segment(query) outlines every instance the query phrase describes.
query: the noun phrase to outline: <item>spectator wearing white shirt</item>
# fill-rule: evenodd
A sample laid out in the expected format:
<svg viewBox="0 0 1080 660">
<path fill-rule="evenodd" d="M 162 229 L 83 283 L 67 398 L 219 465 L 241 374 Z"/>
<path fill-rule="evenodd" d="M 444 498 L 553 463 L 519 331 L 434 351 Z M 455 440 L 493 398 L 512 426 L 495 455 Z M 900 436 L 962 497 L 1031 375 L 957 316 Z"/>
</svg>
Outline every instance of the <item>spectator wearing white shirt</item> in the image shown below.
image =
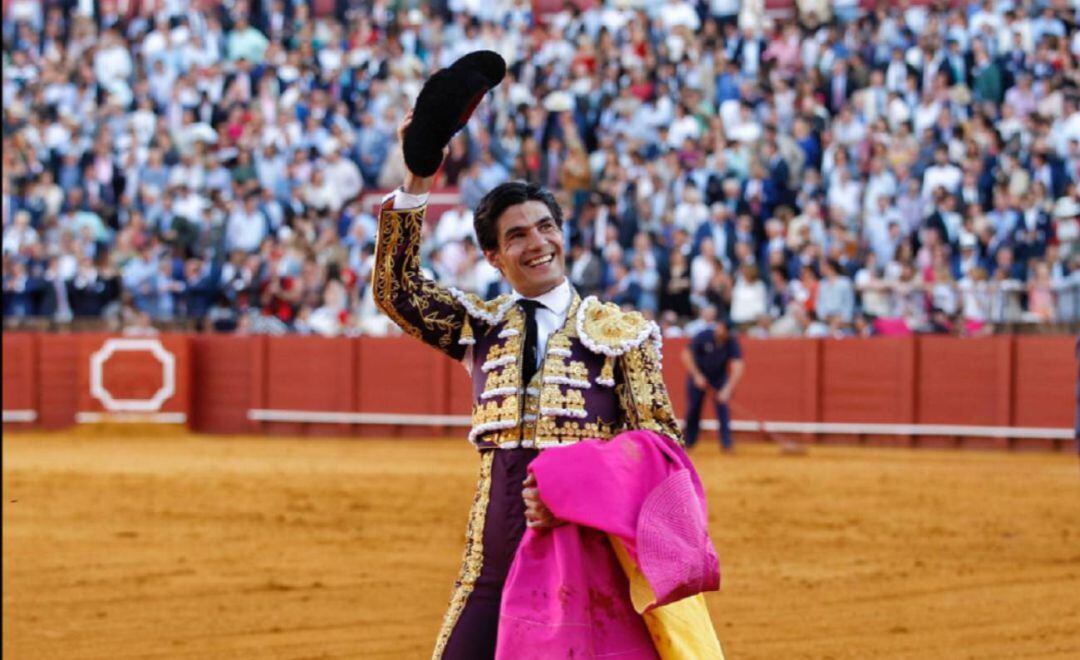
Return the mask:
<svg viewBox="0 0 1080 660">
<path fill-rule="evenodd" d="M 701 135 L 701 127 L 696 117 L 689 113 L 686 107 L 681 104 L 677 104 L 675 111 L 675 119 L 671 124 L 668 133 L 668 144 L 671 148 L 676 149 L 683 147 L 685 141 L 688 140 L 696 141 Z"/>
<path fill-rule="evenodd" d="M 924 170 L 922 185 L 922 194 L 924 199 L 930 199 L 938 188 L 942 188 L 950 195 L 956 193 L 962 181 L 963 173 L 961 169 L 949 161 L 948 151 L 946 147 L 940 146 L 934 150 L 934 164 Z"/>
<path fill-rule="evenodd" d="M 852 285 L 859 296 L 861 312 L 866 315 L 876 318 L 885 317 L 889 315 L 889 286 L 883 277 L 883 271 L 875 254 L 871 253 L 866 256 L 863 267 L 857 272 Z"/>
<path fill-rule="evenodd" d="M 893 173 L 886 169 L 882 160 L 877 157 L 870 161 L 868 180 L 865 187 L 863 202 L 863 210 L 867 217 L 883 208 L 879 203 L 880 198 L 886 198 L 886 209 L 889 201 L 893 198 L 897 191 L 897 185 L 896 178 Z"/>
<path fill-rule="evenodd" d="M 963 318 L 967 321 L 983 322 L 989 319 L 991 303 L 990 287 L 987 281 L 986 271 L 980 266 L 974 268 L 957 283 L 958 290 Z"/>
<path fill-rule="evenodd" d="M 716 256 L 716 250 L 711 238 L 706 237 L 701 242 L 699 252 L 692 260 L 690 268 L 691 296 L 700 307 L 705 299 L 705 293 L 711 281 L 719 266 Z"/>
<path fill-rule="evenodd" d="M 978 37 L 985 34 L 996 35 L 1001 28 L 1003 24 L 1002 16 L 994 9 L 994 0 L 982 0 L 978 8 L 970 17 L 968 24 L 968 31 L 969 37 L 973 40 Z"/>
<path fill-rule="evenodd" d="M 446 211 L 440 216 L 435 229 L 434 241 L 436 245 L 442 245 L 456 241 L 471 241 L 476 244 L 474 224 L 474 214 L 468 207 L 460 203 Z"/>
<path fill-rule="evenodd" d="M 363 180 L 359 168 L 352 160 L 342 157 L 337 142 L 333 140 L 327 145 L 325 155 L 326 163 L 324 171 L 327 186 L 334 192 L 334 198 L 330 206 L 330 210 L 336 213 L 350 200 L 357 197 L 363 189 Z"/>
<path fill-rule="evenodd" d="M 866 127 L 862 120 L 852 112 L 851 104 L 846 104 L 841 107 L 832 129 L 836 143 L 850 149 L 866 137 Z"/>
<path fill-rule="evenodd" d="M 28 211 L 20 210 L 14 214 L 12 226 L 3 228 L 3 254 L 8 255 L 16 255 L 39 243 L 39 236 L 37 231 L 30 225 L 31 217 Z"/>
<path fill-rule="evenodd" d="M 767 313 L 768 302 L 767 289 L 764 282 L 759 278 L 757 266 L 753 264 L 744 264 L 741 269 L 732 290 L 730 317 L 733 323 L 746 324 L 755 322 L 759 317 Z"/>
<path fill-rule="evenodd" d="M 700 20 L 692 3 L 682 0 L 663 2 L 659 10 L 660 21 L 666 29 L 670 31 L 680 27 L 695 32 L 700 28 Z"/>
<path fill-rule="evenodd" d="M 226 246 L 229 251 L 239 250 L 250 254 L 256 252 L 260 247 L 267 234 L 267 220 L 257 207 L 257 196 L 250 193 L 241 204 L 236 204 L 227 221 L 226 234 Z"/>
<path fill-rule="evenodd" d="M 840 167 L 834 172 L 834 176 L 827 193 L 827 198 L 830 209 L 834 210 L 838 209 L 849 226 L 853 226 L 856 222 L 862 206 L 861 201 L 862 186 L 852 178 L 850 173 L 846 167 Z"/>
<path fill-rule="evenodd" d="M 867 211 L 863 219 L 862 228 L 862 235 L 879 263 L 887 263 L 894 255 L 897 247 L 903 239 L 902 219 L 897 208 L 892 205 L 890 197 L 880 195 L 877 199 L 877 205 L 875 209 Z"/>
<path fill-rule="evenodd" d="M 703 203 L 701 192 L 695 186 L 689 185 L 683 189 L 682 200 L 676 206 L 674 212 L 674 221 L 677 226 L 685 230 L 688 234 L 693 235 L 697 231 L 699 226 L 709 218 L 709 208 Z"/>
<path fill-rule="evenodd" d="M 736 141 L 745 144 L 755 143 L 762 136 L 762 130 L 761 125 L 753 115 L 752 106 L 746 102 L 738 103 L 738 113 L 736 118 L 729 124 L 725 122 L 725 131 L 728 137 Z"/>
<path fill-rule="evenodd" d="M 943 313 L 948 317 L 953 317 L 959 310 L 959 297 L 953 277 L 947 264 L 939 263 L 933 268 L 934 280 L 930 287 L 930 296 L 932 308 Z"/>
<path fill-rule="evenodd" d="M 108 30 L 103 34 L 93 59 L 93 69 L 97 83 L 110 91 L 115 92 L 122 90 L 127 91 L 127 81 L 132 75 L 134 71 L 130 52 L 125 46 L 118 32 L 114 30 Z"/>
<path fill-rule="evenodd" d="M 709 0 L 709 12 L 712 18 L 724 23 L 734 23 L 737 19 L 740 8 L 740 0 Z"/>
</svg>

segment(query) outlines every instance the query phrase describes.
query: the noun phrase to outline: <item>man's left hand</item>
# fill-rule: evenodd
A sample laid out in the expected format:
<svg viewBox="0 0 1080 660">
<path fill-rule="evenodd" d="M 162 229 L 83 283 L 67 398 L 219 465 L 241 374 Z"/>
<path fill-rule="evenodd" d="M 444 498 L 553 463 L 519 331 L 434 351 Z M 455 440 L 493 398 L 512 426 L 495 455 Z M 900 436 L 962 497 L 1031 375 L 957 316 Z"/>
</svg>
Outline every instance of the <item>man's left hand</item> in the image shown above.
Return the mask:
<svg viewBox="0 0 1080 660">
<path fill-rule="evenodd" d="M 731 397 L 731 391 L 728 387 L 724 387 L 716 392 L 716 398 L 719 403 L 726 404 L 728 403 Z"/>
<path fill-rule="evenodd" d="M 537 483 L 534 475 L 530 473 L 523 483 L 524 487 L 522 493 L 525 506 L 525 515 L 528 527 L 535 528 L 551 528 L 564 524 L 564 521 L 557 519 L 540 499 Z"/>
</svg>

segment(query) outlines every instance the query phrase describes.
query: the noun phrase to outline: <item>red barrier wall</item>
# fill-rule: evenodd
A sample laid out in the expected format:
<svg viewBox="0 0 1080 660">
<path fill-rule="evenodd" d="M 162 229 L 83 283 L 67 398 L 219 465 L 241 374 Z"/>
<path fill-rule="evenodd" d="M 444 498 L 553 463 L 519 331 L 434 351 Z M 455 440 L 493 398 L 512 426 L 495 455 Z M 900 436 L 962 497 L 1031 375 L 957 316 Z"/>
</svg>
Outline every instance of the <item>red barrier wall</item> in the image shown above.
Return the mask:
<svg viewBox="0 0 1080 660">
<path fill-rule="evenodd" d="M 2 338 L 3 363 L 2 372 L 3 381 L 2 402 L 4 411 L 37 411 L 37 343 L 34 335 L 5 333 Z"/>
<path fill-rule="evenodd" d="M 1069 337 L 1016 337 L 1013 379 L 1013 396 L 1012 423 L 1018 426 L 1045 427 L 1069 427 L 1074 424 L 1076 383 L 1080 376 L 1074 354 L 1074 340 Z"/>
<path fill-rule="evenodd" d="M 1072 336 L 1004 336 L 981 339 L 938 337 L 856 340 L 741 340 L 748 370 L 731 406 L 734 420 L 839 424 L 917 424 L 1072 429 L 1078 372 Z M 242 337 L 211 335 L 166 335 L 159 339 L 178 361 L 176 394 L 162 410 L 190 411 L 189 425 L 199 432 L 305 435 L 397 435 L 438 433 L 465 436 L 465 428 L 251 421 L 251 410 L 350 412 L 426 415 L 468 415 L 471 407 L 470 379 L 459 365 L 408 337 L 343 339 L 300 337 Z M 36 423 L 5 423 L 6 428 L 62 428 L 74 424 L 77 411 L 102 411 L 102 405 L 89 392 L 89 357 L 103 345 L 105 335 L 3 334 L 3 402 L 5 411 L 37 411 Z M 160 370 L 147 353 L 114 354 L 104 375 L 104 386 L 133 398 L 147 397 L 161 384 Z M 886 444 L 1065 447 L 1069 441 L 979 438 L 848 435 L 818 433 L 814 440 Z M 668 340 L 665 347 L 664 372 L 677 414 L 685 413 L 685 368 L 680 357 L 687 340 Z M 703 417 L 713 418 L 712 406 L 706 406 Z"/>
<path fill-rule="evenodd" d="M 875 423 L 914 423 L 915 361 L 915 343 L 905 339 L 882 338 L 875 341 L 871 352 L 862 342 L 829 339 L 821 341 L 821 422 Z"/>
<path fill-rule="evenodd" d="M 820 342 L 813 340 L 789 339 L 777 339 L 770 341 L 741 341 L 746 368 L 746 374 L 737 389 L 733 401 L 733 414 L 736 418 L 782 421 L 820 421 L 821 370 L 819 353 Z"/>
<path fill-rule="evenodd" d="M 37 344 L 38 370 L 37 392 L 38 410 L 38 424 L 45 429 L 65 428 L 73 424 L 78 406 L 78 363 L 79 349 L 77 335 L 60 335 L 44 334 L 33 336 Z M 6 344 L 3 359 L 7 362 L 8 356 Z M 4 385 L 5 390 L 10 386 L 5 378 Z"/>
<path fill-rule="evenodd" d="M 253 401 L 253 407 L 278 410 L 319 411 L 328 412 L 353 410 L 357 391 L 357 361 L 354 355 L 357 342 L 342 338 L 312 338 L 297 336 L 265 338 L 265 368 L 262 380 L 263 389 Z M 264 430 L 277 435 L 297 435 L 303 430 L 299 424 L 293 423 L 263 424 Z M 309 431 L 314 434 L 333 433 L 336 429 L 314 424 Z"/>
<path fill-rule="evenodd" d="M 449 366 L 464 371 L 436 351 L 426 348 L 410 337 L 364 338 L 359 340 L 359 387 L 356 411 L 407 414 L 420 414 L 433 415 L 449 414 Z M 442 431 L 440 427 L 390 427 L 368 426 L 363 429 L 363 434 L 383 434 L 387 432 L 422 435 Z M 459 414 L 469 414 L 469 407 L 453 411 Z"/>
<path fill-rule="evenodd" d="M 263 375 L 265 340 L 261 338 L 238 337 L 225 335 L 196 335 L 191 337 L 193 382 L 199 385 L 193 389 L 191 427 L 197 431 L 225 433 L 249 433 L 259 430 L 257 425 L 249 421 L 247 415 L 250 408 L 261 406 L 266 379 Z"/>
<path fill-rule="evenodd" d="M 1012 375 L 1010 353 L 1012 338 L 1004 337 L 958 340 L 947 337 L 924 337 L 919 340 L 917 366 L 918 376 L 917 421 L 922 423 L 955 424 L 1009 425 L 1011 413 L 1010 387 Z"/>
</svg>

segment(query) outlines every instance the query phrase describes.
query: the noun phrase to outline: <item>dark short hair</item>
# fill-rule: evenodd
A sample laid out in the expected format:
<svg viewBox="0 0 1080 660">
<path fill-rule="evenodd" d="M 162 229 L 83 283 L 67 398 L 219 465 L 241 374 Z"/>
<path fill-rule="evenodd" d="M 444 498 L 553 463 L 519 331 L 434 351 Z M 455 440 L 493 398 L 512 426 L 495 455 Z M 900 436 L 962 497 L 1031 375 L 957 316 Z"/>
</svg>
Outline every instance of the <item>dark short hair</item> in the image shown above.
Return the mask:
<svg viewBox="0 0 1080 660">
<path fill-rule="evenodd" d="M 478 242 L 483 251 L 494 251 L 498 249 L 499 241 L 497 222 L 499 217 L 510 207 L 530 201 L 539 201 L 545 204 L 559 228 L 563 226 L 562 210 L 552 194 L 538 185 L 521 181 L 514 181 L 501 184 L 486 194 L 481 200 L 474 213 L 474 227 Z"/>
</svg>

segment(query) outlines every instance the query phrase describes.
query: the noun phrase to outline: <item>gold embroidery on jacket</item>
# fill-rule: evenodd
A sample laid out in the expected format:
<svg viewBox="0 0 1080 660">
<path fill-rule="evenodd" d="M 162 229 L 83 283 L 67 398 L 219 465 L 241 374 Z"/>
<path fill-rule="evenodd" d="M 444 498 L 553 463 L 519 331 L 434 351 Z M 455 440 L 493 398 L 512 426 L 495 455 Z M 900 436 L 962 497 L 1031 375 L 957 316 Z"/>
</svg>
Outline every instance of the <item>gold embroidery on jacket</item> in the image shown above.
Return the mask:
<svg viewBox="0 0 1080 660">
<path fill-rule="evenodd" d="M 558 384 L 581 388 L 589 388 L 589 370 L 583 361 L 568 361 L 561 359 L 549 359 L 545 366 L 544 375 L 545 382 L 550 378 L 568 382 L 559 382 Z"/>
<path fill-rule="evenodd" d="M 576 420 L 570 420 L 558 419 L 551 416 L 541 416 L 537 422 L 536 439 L 535 446 L 540 447 L 569 444 L 585 439 L 608 439 L 613 436 L 617 429 L 617 425 L 600 420 L 595 422 L 584 422 Z"/>
<path fill-rule="evenodd" d="M 493 361 L 512 356 L 516 357 L 521 348 L 521 342 L 518 336 L 510 336 L 500 344 L 496 344 L 492 345 L 488 352 L 486 357 L 487 361 Z"/>
<path fill-rule="evenodd" d="M 437 638 L 433 654 L 433 660 L 440 660 L 446 645 L 469 596 L 473 590 L 482 568 L 484 555 L 483 540 L 483 532 L 486 520 L 486 512 L 490 498 L 491 472 L 494 455 L 494 451 L 483 451 L 481 455 L 481 463 L 476 492 L 469 516 L 466 534 L 466 543 L 460 573 L 452 591 L 450 602 Z"/>
<path fill-rule="evenodd" d="M 487 401 L 474 405 L 472 439 L 478 447 L 503 446 L 508 447 L 533 446 L 536 421 L 543 416 L 540 406 L 545 397 L 557 403 L 565 400 L 558 385 L 543 382 L 543 377 L 552 366 L 561 372 L 570 353 L 571 343 L 570 338 L 575 332 L 574 322 L 581 299 L 574 293 L 565 324 L 549 337 L 546 357 L 529 384 L 522 384 L 521 360 L 524 337 L 525 316 L 518 305 L 511 307 L 506 311 L 504 331 L 511 329 L 517 332 L 506 333 L 504 341 L 491 347 L 485 357 L 485 364 L 491 365 L 484 388 L 484 392 L 500 391 Z M 581 417 L 586 414 L 583 396 L 579 400 L 571 397 L 572 408 L 566 408 L 568 414 Z M 510 394 L 506 388 L 514 387 L 517 394 Z M 511 356 L 518 358 L 510 363 Z"/>
<path fill-rule="evenodd" d="M 493 371 L 489 374 L 485 383 L 485 393 L 506 388 L 514 388 L 516 391 L 520 384 L 521 375 L 515 365 L 508 365 L 500 369 Z"/>
<path fill-rule="evenodd" d="M 563 331 L 560 331 L 552 334 L 548 341 L 547 354 L 546 358 L 557 357 L 569 357 L 571 350 L 571 339 L 576 337 L 576 331 L 573 323 L 568 321 Z M 576 308 L 575 304 L 571 311 L 573 313 Z"/>
<path fill-rule="evenodd" d="M 471 438 L 475 444 L 489 433 L 519 426 L 521 383 L 522 376 L 520 366 L 523 338 L 520 330 L 525 318 L 512 308 L 506 312 L 504 329 L 513 329 L 519 332 L 506 334 L 500 341 L 489 348 L 479 371 L 488 372 L 480 398 L 473 408 Z M 513 401 L 508 403 L 505 397 L 513 396 Z M 474 372 L 473 378 L 481 376 Z"/>
<path fill-rule="evenodd" d="M 402 210 L 395 210 L 384 207 L 380 214 L 372 283 L 374 300 L 379 308 L 408 334 L 428 342 L 453 356 L 458 348 L 455 344 L 464 322 L 465 310 L 447 289 L 427 278 L 421 272 L 419 255 L 422 225 L 426 207 Z"/>
<path fill-rule="evenodd" d="M 563 416 L 584 417 L 588 414 L 585 408 L 585 399 L 583 394 L 580 390 L 569 388 L 565 390 L 556 385 L 549 385 L 542 390 L 540 402 L 540 412 L 542 416 L 560 413 L 550 413 L 545 411 L 562 411 Z"/>
<path fill-rule="evenodd" d="M 620 404 L 626 414 L 628 427 L 634 429 L 647 429 L 666 435 L 682 444 L 682 437 L 664 381 L 657 348 L 652 342 L 645 342 L 636 348 L 629 351 L 619 359 L 623 378 L 623 382 L 616 386 L 616 392 L 620 399 Z"/>
<path fill-rule="evenodd" d="M 487 424 L 505 420 L 516 421 L 520 403 L 519 396 L 515 394 L 504 397 L 500 400 L 492 400 L 475 406 L 473 420 L 474 426 Z"/>
</svg>

